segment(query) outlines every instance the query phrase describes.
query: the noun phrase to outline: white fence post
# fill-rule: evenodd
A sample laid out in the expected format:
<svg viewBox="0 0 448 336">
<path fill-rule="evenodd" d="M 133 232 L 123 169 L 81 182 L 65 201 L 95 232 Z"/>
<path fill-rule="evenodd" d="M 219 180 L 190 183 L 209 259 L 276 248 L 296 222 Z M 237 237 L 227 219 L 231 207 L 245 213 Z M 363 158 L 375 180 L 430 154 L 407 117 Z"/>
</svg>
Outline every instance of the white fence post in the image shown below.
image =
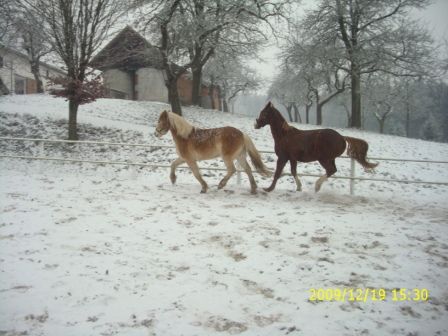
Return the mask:
<svg viewBox="0 0 448 336">
<path fill-rule="evenodd" d="M 350 178 L 350 195 L 354 195 L 355 181 L 355 161 L 352 157 L 351 159 Z"/>
<path fill-rule="evenodd" d="M 131 171 L 131 178 L 132 180 L 136 180 L 137 178 L 137 171 L 138 167 L 136 165 L 132 165 L 129 167 Z M 131 157 L 132 162 L 136 162 L 137 157 L 136 152 L 136 148 L 132 148 L 132 152 Z"/>
<path fill-rule="evenodd" d="M 45 143 L 44 141 L 40 141 L 38 147 L 38 154 L 40 157 L 44 157 L 45 155 Z M 45 171 L 45 163 L 43 162 L 41 162 L 39 166 L 40 170 L 40 173 L 44 173 Z"/>
</svg>

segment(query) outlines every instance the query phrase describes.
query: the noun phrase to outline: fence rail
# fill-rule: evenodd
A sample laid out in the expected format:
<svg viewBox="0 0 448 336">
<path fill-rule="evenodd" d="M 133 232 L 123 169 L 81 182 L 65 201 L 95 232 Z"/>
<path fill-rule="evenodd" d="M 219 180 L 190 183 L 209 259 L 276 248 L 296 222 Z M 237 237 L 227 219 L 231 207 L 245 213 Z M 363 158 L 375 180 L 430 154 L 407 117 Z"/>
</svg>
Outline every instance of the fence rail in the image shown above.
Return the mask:
<svg viewBox="0 0 448 336">
<path fill-rule="evenodd" d="M 119 161 L 90 160 L 78 159 L 72 159 L 56 157 L 38 156 L 14 155 L 0 154 L 0 158 L 22 159 L 31 160 L 54 161 L 78 163 L 85 163 L 107 165 L 117 165 L 136 166 L 156 168 L 170 168 L 171 164 L 155 164 L 139 162 Z M 116 146 L 125 147 L 161 148 L 168 148 L 175 149 L 175 147 L 170 145 L 158 145 L 144 144 L 97 141 L 80 141 L 53 139 L 27 138 L 0 137 L 0 141 L 42 142 L 41 153 L 43 156 L 44 147 L 42 146 L 46 143 L 79 144 Z M 357 177 L 355 174 L 355 161 L 351 158 L 350 172 L 350 176 L 332 176 L 332 178 L 350 180 L 350 194 L 354 194 L 354 185 L 355 181 L 364 181 L 387 182 L 415 184 L 438 185 L 448 186 L 448 182 L 438 181 L 405 180 L 401 179 L 387 179 L 363 177 Z M 424 160 L 373 157 L 369 159 L 380 161 L 411 162 L 418 163 L 441 164 L 448 164 L 448 161 Z M 208 167 L 201 167 L 202 170 L 219 171 L 226 171 L 226 168 Z M 301 176 L 320 177 L 320 175 L 314 174 L 298 174 Z M 276 154 L 272 151 L 264 150 L 260 150 L 261 153 L 268 154 Z M 242 171 L 238 169 L 238 182 L 241 178 L 240 175 Z M 184 169 L 189 168 L 186 166 L 179 166 L 180 169 Z M 341 156 L 341 158 L 350 158 L 346 156 Z"/>
<path fill-rule="evenodd" d="M 157 145 L 134 143 L 111 142 L 99 141 L 94 141 L 72 140 L 53 139 L 31 138 L 2 137 L 0 137 L 0 141 L 4 140 L 36 142 L 57 143 L 84 144 L 91 144 L 106 145 L 128 147 L 135 147 L 158 148 L 175 148 L 175 146 L 169 145 Z M 383 161 L 413 162 L 420 163 L 435 163 L 448 164 L 448 161 L 426 160 L 409 159 L 401 158 L 391 158 L 373 157 L 369 157 L 369 159 Z M 269 154 L 275 154 L 275 152 L 267 150 L 259 150 L 260 153 Z M 349 159 L 349 157 L 343 155 L 339 157 Z"/>
</svg>

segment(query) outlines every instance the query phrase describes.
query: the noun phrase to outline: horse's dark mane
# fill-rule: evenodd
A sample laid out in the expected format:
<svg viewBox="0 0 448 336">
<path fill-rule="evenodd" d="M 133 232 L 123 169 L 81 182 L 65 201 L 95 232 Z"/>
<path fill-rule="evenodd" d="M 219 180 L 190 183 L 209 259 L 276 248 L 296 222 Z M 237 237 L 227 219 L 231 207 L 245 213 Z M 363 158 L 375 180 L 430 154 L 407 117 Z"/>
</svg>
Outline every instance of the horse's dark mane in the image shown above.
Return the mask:
<svg viewBox="0 0 448 336">
<path fill-rule="evenodd" d="M 284 136 L 289 128 L 290 127 L 286 120 L 280 112 L 274 107 L 272 103 L 271 103 L 266 106 L 267 112 L 273 116 L 272 120 L 274 121 L 270 126 L 273 137 L 275 138 Z"/>
<path fill-rule="evenodd" d="M 271 113 L 274 112 L 277 118 L 284 122 L 286 122 L 286 120 L 280 112 L 280 111 L 277 110 L 273 105 L 274 104 L 270 104 L 270 106 L 268 108 L 270 109 Z"/>
</svg>

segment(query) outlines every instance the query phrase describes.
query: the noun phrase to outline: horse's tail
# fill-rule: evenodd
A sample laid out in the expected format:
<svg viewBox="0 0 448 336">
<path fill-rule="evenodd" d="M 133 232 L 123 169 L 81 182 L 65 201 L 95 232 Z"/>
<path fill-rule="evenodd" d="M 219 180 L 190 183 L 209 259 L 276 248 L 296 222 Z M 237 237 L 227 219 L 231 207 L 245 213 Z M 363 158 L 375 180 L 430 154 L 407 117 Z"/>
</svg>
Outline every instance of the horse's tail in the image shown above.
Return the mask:
<svg viewBox="0 0 448 336">
<path fill-rule="evenodd" d="M 249 155 L 252 162 L 256 170 L 262 175 L 268 177 L 272 176 L 272 171 L 271 171 L 266 167 L 262 161 L 260 153 L 259 153 L 251 139 L 248 135 L 243 133 L 244 137 L 244 142 L 246 150 Z"/>
<path fill-rule="evenodd" d="M 359 163 L 367 170 L 373 170 L 379 163 L 372 163 L 367 161 L 366 159 L 368 148 L 368 143 L 362 139 L 350 137 L 344 137 L 348 145 L 347 149 L 347 153 L 349 157 L 355 159 Z"/>
</svg>

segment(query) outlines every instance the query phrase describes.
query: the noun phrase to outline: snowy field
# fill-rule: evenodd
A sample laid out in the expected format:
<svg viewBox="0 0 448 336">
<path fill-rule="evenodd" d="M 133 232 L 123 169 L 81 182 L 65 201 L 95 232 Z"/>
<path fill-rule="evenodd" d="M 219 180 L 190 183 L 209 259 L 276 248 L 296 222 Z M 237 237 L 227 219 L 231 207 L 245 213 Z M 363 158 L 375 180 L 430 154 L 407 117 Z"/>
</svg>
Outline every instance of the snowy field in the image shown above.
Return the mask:
<svg viewBox="0 0 448 336">
<path fill-rule="evenodd" d="M 349 196 L 348 181 L 333 179 L 324 184 L 320 193 L 314 194 L 315 177 L 303 177 L 303 192 L 296 192 L 291 176 L 282 177 L 273 192 L 250 195 L 247 177 L 238 185 L 234 176 L 224 190 L 216 190 L 223 173 L 203 170 L 203 174 L 210 187 L 208 194 L 199 194 L 200 186 L 189 170 L 179 170 L 177 185 L 170 185 L 167 169 L 30 161 L 0 158 L 0 335 L 372 335 L 448 335 L 448 186 L 368 182 L 356 182 L 356 196 Z M 171 135 L 157 140 L 153 135 L 154 125 L 165 104 L 104 99 L 79 109 L 80 139 L 155 144 L 172 144 Z M 66 139 L 67 104 L 61 99 L 37 95 L 0 98 L 0 136 Z M 448 145 L 350 130 L 339 130 L 344 135 L 360 137 L 370 142 L 370 157 L 448 160 Z M 177 157 L 172 149 L 140 149 L 85 145 L 46 145 L 44 155 L 57 157 L 167 163 Z M 248 133 L 260 150 L 273 150 L 273 143 L 269 129 L 253 130 L 254 119 L 187 107 L 184 116 L 194 124 L 203 127 L 235 126 Z M 363 173 L 360 165 L 356 167 L 358 175 L 392 179 L 448 181 L 448 166 L 443 164 L 381 162 L 373 175 Z M 386 301 L 344 302 L 309 301 L 311 288 L 337 288 L 386 289 Z M 0 141 L 1 154 L 41 155 L 41 148 L 37 144 Z M 392 289 L 428 289 L 429 301 L 393 301 Z M 313 164 L 299 164 L 299 173 L 323 173 L 322 169 Z M 349 160 L 337 159 L 338 175 L 349 175 Z M 260 188 L 268 186 L 271 180 L 255 175 Z M 263 154 L 268 166 L 274 167 L 276 156 Z M 219 159 L 201 165 L 224 166 Z"/>
</svg>

